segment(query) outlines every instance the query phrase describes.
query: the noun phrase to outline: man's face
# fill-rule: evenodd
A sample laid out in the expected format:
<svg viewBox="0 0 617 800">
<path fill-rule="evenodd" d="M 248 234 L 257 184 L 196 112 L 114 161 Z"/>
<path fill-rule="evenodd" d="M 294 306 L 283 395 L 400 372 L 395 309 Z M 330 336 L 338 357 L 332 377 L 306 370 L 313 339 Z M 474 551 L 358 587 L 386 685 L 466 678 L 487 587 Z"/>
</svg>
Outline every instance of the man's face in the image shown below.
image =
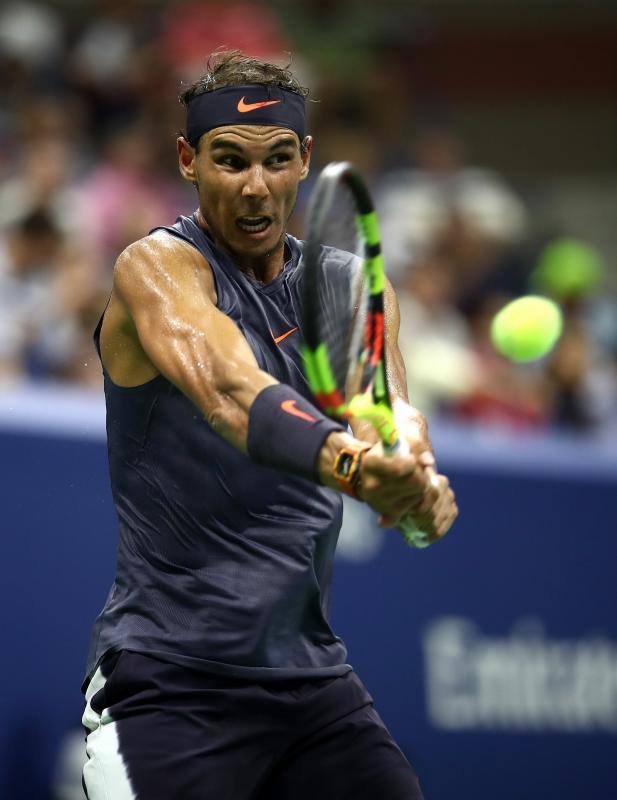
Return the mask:
<svg viewBox="0 0 617 800">
<path fill-rule="evenodd" d="M 200 200 L 200 209 L 214 239 L 232 253 L 240 263 L 254 263 L 266 259 L 280 248 L 287 221 L 294 209 L 299 183 L 307 174 L 310 155 L 310 139 L 305 152 L 301 152 L 298 136 L 287 128 L 267 126 L 231 125 L 217 128 L 203 135 L 200 141 L 199 152 L 186 162 L 191 150 L 180 151 L 181 169 L 184 177 L 196 182 Z"/>
</svg>

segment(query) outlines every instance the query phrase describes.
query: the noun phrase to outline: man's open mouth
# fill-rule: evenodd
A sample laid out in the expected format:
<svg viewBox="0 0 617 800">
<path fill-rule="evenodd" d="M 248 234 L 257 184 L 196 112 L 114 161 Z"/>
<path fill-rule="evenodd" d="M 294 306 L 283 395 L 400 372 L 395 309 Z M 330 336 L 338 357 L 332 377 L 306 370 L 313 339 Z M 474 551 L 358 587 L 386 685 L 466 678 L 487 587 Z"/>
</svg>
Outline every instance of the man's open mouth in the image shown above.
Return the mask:
<svg viewBox="0 0 617 800">
<path fill-rule="evenodd" d="M 242 230 L 249 233 L 258 233 L 264 231 L 271 223 L 271 218 L 266 216 L 256 216 L 254 217 L 244 216 L 236 218 L 236 225 Z"/>
</svg>

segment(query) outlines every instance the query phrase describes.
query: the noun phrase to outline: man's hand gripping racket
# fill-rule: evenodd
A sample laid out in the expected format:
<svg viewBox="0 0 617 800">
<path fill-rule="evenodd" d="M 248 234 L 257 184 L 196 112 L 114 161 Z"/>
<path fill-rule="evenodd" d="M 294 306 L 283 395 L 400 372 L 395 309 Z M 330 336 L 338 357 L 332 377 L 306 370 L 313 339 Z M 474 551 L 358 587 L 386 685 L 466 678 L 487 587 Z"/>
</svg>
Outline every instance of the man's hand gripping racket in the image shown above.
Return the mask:
<svg viewBox="0 0 617 800">
<path fill-rule="evenodd" d="M 414 435 L 408 428 L 413 424 L 406 419 L 402 403 L 393 409 L 376 402 L 366 393 L 358 393 L 351 399 L 348 409 L 349 416 L 356 419 L 362 419 L 370 423 L 380 436 L 385 454 L 390 455 L 408 455 L 412 452 L 405 432 Z M 382 520 L 387 520 L 389 527 L 396 527 L 402 534 L 405 540 L 409 545 L 419 549 L 427 547 L 432 543 L 429 539 L 429 532 L 422 530 L 410 513 L 397 520 L 389 519 L 382 515 Z M 432 465 L 427 464 L 423 466 L 427 484 L 437 488 L 439 479 Z"/>
</svg>

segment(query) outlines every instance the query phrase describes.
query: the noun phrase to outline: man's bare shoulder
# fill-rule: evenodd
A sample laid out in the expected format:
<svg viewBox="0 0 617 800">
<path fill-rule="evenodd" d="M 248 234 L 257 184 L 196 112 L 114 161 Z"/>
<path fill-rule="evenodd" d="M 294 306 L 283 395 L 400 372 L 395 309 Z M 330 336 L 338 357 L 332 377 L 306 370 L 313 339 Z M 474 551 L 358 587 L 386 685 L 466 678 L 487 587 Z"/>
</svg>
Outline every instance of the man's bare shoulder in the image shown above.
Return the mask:
<svg viewBox="0 0 617 800">
<path fill-rule="evenodd" d="M 192 245 L 163 231 L 157 231 L 129 245 L 118 257 L 114 270 L 114 283 L 111 297 L 105 315 L 101 333 L 101 354 L 106 370 L 116 384 L 126 387 L 140 385 L 157 375 L 158 371 L 142 347 L 136 324 L 138 318 L 146 325 L 160 325 L 163 317 L 170 312 L 170 301 L 175 313 L 181 316 L 184 303 L 189 305 L 199 297 L 216 303 L 214 282 L 209 264 Z"/>
<path fill-rule="evenodd" d="M 170 289 L 179 284 L 193 284 L 196 280 L 207 297 L 216 303 L 215 286 L 210 265 L 201 253 L 191 244 L 162 230 L 158 230 L 132 243 L 119 255 L 114 268 L 114 290 L 123 296 L 128 292 L 139 291 L 140 286 L 157 284 L 168 285 Z"/>
<path fill-rule="evenodd" d="M 115 270 L 121 272 L 131 269 L 167 269 L 171 267 L 180 267 L 192 264 L 210 268 L 206 260 L 195 247 L 186 241 L 163 230 L 158 230 L 130 244 L 121 252 L 116 261 Z"/>
</svg>

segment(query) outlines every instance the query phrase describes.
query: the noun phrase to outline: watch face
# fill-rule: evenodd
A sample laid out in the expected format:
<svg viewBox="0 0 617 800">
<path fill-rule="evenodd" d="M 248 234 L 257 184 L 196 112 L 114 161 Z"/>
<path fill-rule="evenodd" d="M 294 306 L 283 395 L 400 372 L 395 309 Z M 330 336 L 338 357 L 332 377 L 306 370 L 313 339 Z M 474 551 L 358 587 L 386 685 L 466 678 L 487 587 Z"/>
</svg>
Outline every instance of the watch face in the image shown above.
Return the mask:
<svg viewBox="0 0 617 800">
<path fill-rule="evenodd" d="M 347 450 L 344 450 L 338 454 L 335 464 L 335 472 L 338 477 L 344 480 L 348 479 L 351 477 L 358 454 L 355 452 L 351 452 Z"/>
<path fill-rule="evenodd" d="M 345 456 L 341 459 L 339 469 L 339 474 L 343 477 L 348 478 L 350 475 L 354 461 L 354 456 L 350 454 L 345 454 Z"/>
</svg>

